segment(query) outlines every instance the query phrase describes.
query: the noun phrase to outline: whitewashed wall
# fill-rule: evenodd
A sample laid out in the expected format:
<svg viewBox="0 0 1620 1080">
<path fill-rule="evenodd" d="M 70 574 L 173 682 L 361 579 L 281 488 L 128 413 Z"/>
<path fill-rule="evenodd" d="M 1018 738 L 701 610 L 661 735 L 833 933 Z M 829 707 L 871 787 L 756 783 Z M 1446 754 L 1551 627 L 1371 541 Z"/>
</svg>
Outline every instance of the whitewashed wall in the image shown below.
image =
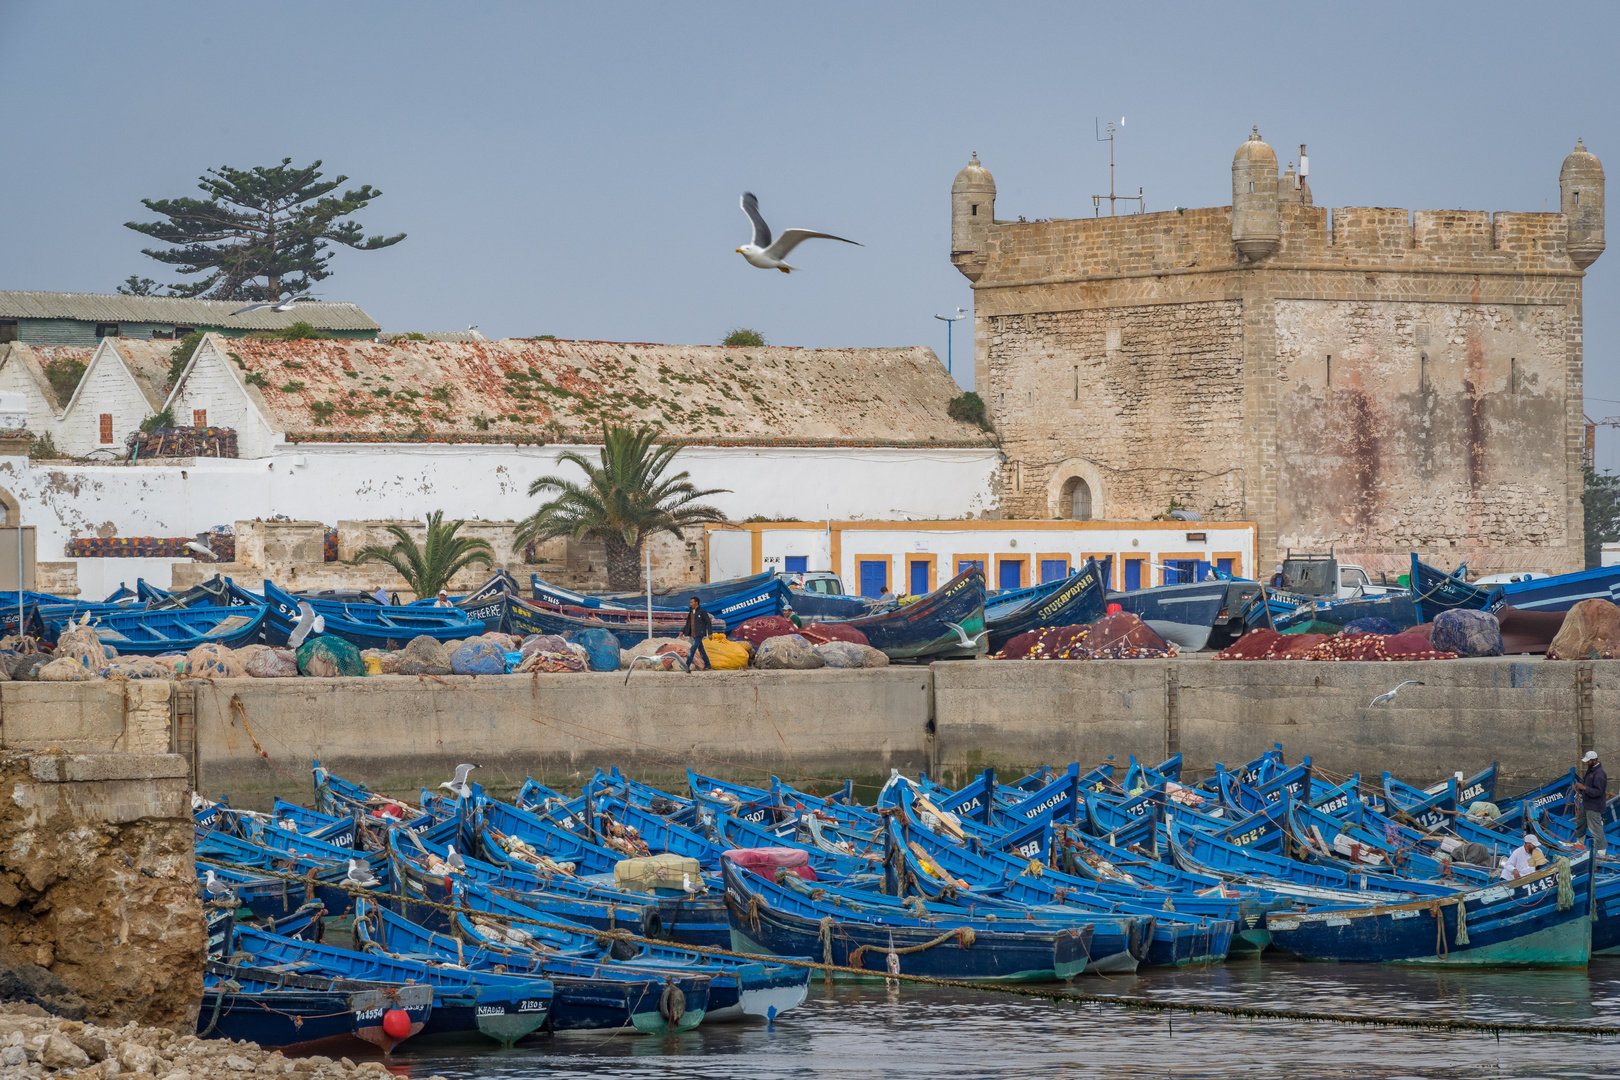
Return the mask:
<svg viewBox="0 0 1620 1080">
<path fill-rule="evenodd" d="M 59 431 L 59 419 L 48 401 L 40 385 L 20 360 L 13 358 L 0 365 L 0 393 L 19 393 L 26 399 L 26 428 L 36 436 L 50 435 L 60 446 Z"/>
<path fill-rule="evenodd" d="M 171 394 L 168 404 L 179 424 L 191 425 L 194 409 L 206 410 L 208 426 L 232 428 L 237 432 L 238 452 L 242 458 L 262 458 L 282 446 L 280 436 L 271 430 L 262 413 L 251 401 L 250 392 L 242 380 L 242 374 L 220 350 L 213 337 L 208 337 L 198 346 L 189 372 Z"/>
<path fill-rule="evenodd" d="M 110 451 L 122 457 L 125 451 L 124 439 L 155 411 L 127 368 L 105 339 L 92 359 L 58 426 L 56 440 L 59 450 L 74 456 L 83 456 L 99 450 Z M 109 412 L 112 416 L 112 442 L 102 443 L 100 436 L 100 416 Z"/>
<path fill-rule="evenodd" d="M 335 524 L 339 519 L 419 519 L 435 508 L 463 519 L 509 520 L 527 516 L 538 503 L 526 493 L 532 480 L 545 475 L 578 473 L 556 463 L 559 452 L 570 448 L 594 457 L 598 447 L 557 447 L 380 445 L 301 447 L 260 459 L 198 459 L 193 465 L 33 462 L 23 458 L 0 458 L 0 485 L 18 497 L 24 522 L 38 527 L 41 557 L 59 558 L 69 537 L 94 535 L 109 523 L 120 536 L 182 536 L 223 524 L 278 515 Z M 990 483 L 1000 457 L 995 449 L 773 449 L 692 447 L 676 460 L 699 487 L 731 489 L 708 500 L 736 520 L 755 515 L 798 520 L 825 518 L 880 520 L 895 517 L 894 506 L 932 518 L 966 518 L 990 509 Z"/>
</svg>

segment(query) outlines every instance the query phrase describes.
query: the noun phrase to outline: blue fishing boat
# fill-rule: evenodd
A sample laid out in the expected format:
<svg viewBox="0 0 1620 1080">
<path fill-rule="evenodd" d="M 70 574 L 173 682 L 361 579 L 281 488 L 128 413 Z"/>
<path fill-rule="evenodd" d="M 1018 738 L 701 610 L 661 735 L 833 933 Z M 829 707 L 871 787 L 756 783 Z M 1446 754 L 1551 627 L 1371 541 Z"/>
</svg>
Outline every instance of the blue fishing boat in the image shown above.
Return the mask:
<svg viewBox="0 0 1620 1080">
<path fill-rule="evenodd" d="M 997 653 L 1015 636 L 1037 629 L 1090 623 L 1101 617 L 1105 608 L 1105 592 L 1100 568 L 1094 560 L 1087 560 L 1086 564 L 1067 577 L 1026 590 L 1008 592 L 986 602 L 984 616 L 990 652 Z"/>
<path fill-rule="evenodd" d="M 203 998 L 197 1022 L 200 1037 L 251 1041 L 263 1046 L 312 1048 L 357 1039 L 371 1044 L 388 1054 L 401 1041 L 420 1032 L 431 1016 L 435 990 L 428 986 L 314 978 L 209 961 L 206 967 Z M 385 1017 L 392 1013 L 402 1014 L 407 1034 L 395 1037 L 385 1029 Z"/>
<path fill-rule="evenodd" d="M 542 634 L 559 636 L 589 630 L 606 630 L 614 635 L 621 648 L 633 648 L 650 637 L 644 611 L 639 619 L 603 618 L 597 609 L 579 608 L 565 609 L 526 601 L 512 594 L 501 594 L 463 605 L 467 616 L 485 628 L 516 635 Z M 651 630 L 651 637 L 676 639 L 680 634 L 685 622 L 656 611 Z"/>
<path fill-rule="evenodd" d="M 1164 639 L 1174 642 L 1187 651 L 1203 650 L 1208 643 L 1216 620 L 1225 604 L 1229 582 L 1217 578 L 1202 582 L 1159 586 L 1127 592 L 1107 592 L 1107 604 L 1118 603 L 1123 610 L 1135 614 Z"/>
<path fill-rule="evenodd" d="M 1411 591 L 1419 623 L 1431 622 L 1441 611 L 1455 609 L 1479 610 L 1485 608 L 1491 591 L 1466 582 L 1466 566 L 1462 565 L 1450 574 L 1423 563 L 1414 552 L 1411 557 Z"/>
<path fill-rule="evenodd" d="M 790 587 L 788 602 L 794 613 L 806 619 L 821 621 L 847 620 L 874 613 L 875 600 L 866 597 L 824 593 Z"/>
<path fill-rule="evenodd" d="M 1552 612 L 1568 611 L 1573 605 L 1587 599 L 1600 599 L 1620 603 L 1620 565 L 1599 567 L 1567 574 L 1523 580 L 1495 586 L 1490 591 L 1485 604 L 1486 610 L 1495 611 L 1508 606 L 1521 610 Z"/>
<path fill-rule="evenodd" d="M 779 614 L 790 595 L 787 587 L 773 571 L 687 590 L 652 591 L 653 618 L 677 616 L 683 619 L 693 597 L 711 616 L 731 626 L 753 616 Z M 602 595 L 585 594 L 553 585 L 534 574 L 532 581 L 533 600 L 565 609 L 573 608 L 590 610 L 606 621 L 646 619 L 647 594 L 622 593 Z"/>
<path fill-rule="evenodd" d="M 970 658 L 986 651 L 988 635 L 984 621 L 985 587 L 983 573 L 976 568 L 956 576 L 936 591 L 891 612 L 837 623 L 860 630 L 871 646 L 880 649 L 891 659 L 927 660 Z"/>
<path fill-rule="evenodd" d="M 286 647 L 289 635 L 300 618 L 299 602 L 308 603 L 325 621 L 324 634 L 339 636 L 359 648 L 400 649 L 415 637 L 425 635 L 441 641 L 459 640 L 482 633 L 482 627 L 457 608 L 394 607 L 371 604 L 343 604 L 297 597 L 284 591 L 269 580 L 264 580 L 264 597 L 268 611 L 264 623 L 264 639 L 268 645 Z"/>
<path fill-rule="evenodd" d="M 99 640 L 114 647 L 120 655 L 155 655 L 184 652 L 203 644 L 216 644 L 235 649 L 259 639 L 266 616 L 266 609 L 261 606 L 256 609 L 204 608 L 160 611 L 124 610 L 91 615 L 91 627 Z M 47 635 L 54 638 L 64 632 L 71 616 L 45 617 Z"/>
<path fill-rule="evenodd" d="M 1341 600 L 1316 600 L 1300 605 L 1287 615 L 1273 620 L 1273 627 L 1281 633 L 1315 622 L 1325 623 L 1340 627 L 1361 619 L 1372 618 L 1386 619 L 1400 629 L 1408 629 L 1419 624 L 1417 607 L 1410 593 L 1381 596 L 1352 598 Z"/>
</svg>

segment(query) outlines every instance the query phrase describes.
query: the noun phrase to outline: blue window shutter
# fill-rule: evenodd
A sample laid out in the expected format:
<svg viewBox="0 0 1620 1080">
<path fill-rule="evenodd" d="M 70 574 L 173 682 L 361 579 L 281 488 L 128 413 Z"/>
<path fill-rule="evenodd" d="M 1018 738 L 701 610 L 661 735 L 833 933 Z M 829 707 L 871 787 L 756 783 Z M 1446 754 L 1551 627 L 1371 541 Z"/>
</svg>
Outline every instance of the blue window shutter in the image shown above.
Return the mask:
<svg viewBox="0 0 1620 1080">
<path fill-rule="evenodd" d="M 802 573 L 807 572 L 807 556 L 784 556 L 784 570 L 789 573 Z"/>
<path fill-rule="evenodd" d="M 1042 559 L 1040 565 L 1040 583 L 1044 584 L 1061 579 L 1068 576 L 1069 572 L 1067 560 L 1048 560 Z"/>
</svg>

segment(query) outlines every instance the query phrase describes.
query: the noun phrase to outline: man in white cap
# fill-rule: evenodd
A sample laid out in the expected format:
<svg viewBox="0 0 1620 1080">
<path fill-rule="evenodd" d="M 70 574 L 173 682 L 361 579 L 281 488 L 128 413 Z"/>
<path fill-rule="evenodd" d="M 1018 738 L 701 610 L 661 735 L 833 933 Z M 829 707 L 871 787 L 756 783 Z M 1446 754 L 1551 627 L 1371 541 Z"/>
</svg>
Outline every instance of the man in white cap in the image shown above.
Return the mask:
<svg viewBox="0 0 1620 1080">
<path fill-rule="evenodd" d="M 1575 788 L 1580 801 L 1580 819 L 1586 830 L 1592 837 L 1590 849 L 1597 858 L 1606 855 L 1606 839 L 1604 830 L 1603 813 L 1607 798 L 1607 776 L 1595 751 L 1587 751 L 1581 759 L 1586 771 Z"/>
<path fill-rule="evenodd" d="M 1521 845 L 1513 850 L 1503 862 L 1499 876 L 1502 880 L 1510 881 L 1533 873 L 1535 868 L 1532 861 L 1533 850 L 1540 846 L 1537 839 L 1533 834 L 1527 833 L 1523 835 Z"/>
<path fill-rule="evenodd" d="M 441 588 L 438 593 L 437 598 L 434 604 L 435 608 L 449 608 L 453 606 L 450 600 L 446 589 Z"/>
</svg>

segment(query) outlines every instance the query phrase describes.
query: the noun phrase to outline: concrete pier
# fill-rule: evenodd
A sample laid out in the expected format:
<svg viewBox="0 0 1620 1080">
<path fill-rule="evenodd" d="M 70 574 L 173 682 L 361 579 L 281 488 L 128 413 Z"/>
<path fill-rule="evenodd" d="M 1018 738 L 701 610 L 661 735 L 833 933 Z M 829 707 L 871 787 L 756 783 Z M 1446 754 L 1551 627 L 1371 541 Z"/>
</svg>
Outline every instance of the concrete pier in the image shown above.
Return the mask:
<svg viewBox="0 0 1620 1080">
<path fill-rule="evenodd" d="M 891 768 L 961 779 L 991 766 L 1010 778 L 1038 765 L 1183 754 L 1191 777 L 1246 759 L 1279 741 L 1292 761 L 1306 754 L 1332 774 L 1394 772 L 1423 783 L 1500 760 L 1504 793 L 1564 774 L 1586 748 L 1606 749 L 1620 738 L 1620 664 L 1511 658 L 1430 662 L 1233 662 L 1194 658 L 1159 661 L 958 662 L 861 670 L 635 673 L 626 687 L 623 674 L 195 680 L 166 683 L 0 683 L 0 747 L 25 749 L 52 746 L 80 751 L 169 750 L 182 756 L 198 790 L 240 806 L 265 807 L 276 797 L 308 801 L 311 757 L 347 777 L 404 797 L 436 785 L 464 760 L 484 766 L 476 776 L 495 795 L 510 793 L 530 774 L 561 790 L 574 788 L 598 766 L 613 766 L 675 791 L 684 789 L 686 769 L 756 783 L 773 773 L 796 785 L 879 784 Z M 1373 697 L 1408 679 L 1422 680 L 1387 705 L 1368 707 Z"/>
</svg>

